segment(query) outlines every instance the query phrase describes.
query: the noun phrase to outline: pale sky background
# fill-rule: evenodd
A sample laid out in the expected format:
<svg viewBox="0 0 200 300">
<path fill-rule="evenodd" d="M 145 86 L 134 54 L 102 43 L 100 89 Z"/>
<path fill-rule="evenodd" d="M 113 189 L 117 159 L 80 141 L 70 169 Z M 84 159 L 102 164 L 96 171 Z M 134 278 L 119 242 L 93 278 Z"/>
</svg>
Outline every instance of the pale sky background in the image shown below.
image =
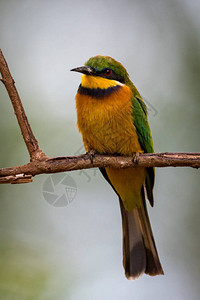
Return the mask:
<svg viewBox="0 0 200 300">
<path fill-rule="evenodd" d="M 83 65 L 89 57 L 99 54 L 109 55 L 120 61 L 127 69 L 133 82 L 147 101 L 149 112 L 149 120 L 152 131 L 156 152 L 171 151 L 185 151 L 198 152 L 200 147 L 199 135 L 200 125 L 199 85 L 200 71 L 200 2 L 196 0 L 116 1 L 56 1 L 0 0 L 0 46 L 7 60 L 33 130 L 43 151 L 50 156 L 75 155 L 79 150 L 83 153 L 82 140 L 76 126 L 75 94 L 80 82 L 80 74 L 69 72 L 71 68 Z M 98 299 L 113 300 L 128 299 L 176 300 L 199 299 L 200 249 L 200 184 L 199 170 L 187 168 L 156 168 L 155 208 L 148 208 L 159 255 L 166 275 L 152 278 L 145 275 L 135 281 L 129 281 L 125 278 L 122 263 L 121 220 L 117 197 L 97 170 L 78 171 L 65 174 L 45 175 L 37 176 L 32 184 L 20 185 L 0 185 L 0 299 L 25 300 L 23 299 L 60 300 Z M 0 88 L 0 140 L 1 144 L 0 167 L 7 167 L 26 163 L 29 158 L 16 121 L 10 101 L 1 83 Z M 76 194 L 72 202 L 64 207 L 54 207 L 48 203 L 43 194 L 47 181 L 53 180 L 53 194 L 64 195 L 64 186 L 58 183 L 62 178 L 71 183 L 75 182 Z"/>
</svg>

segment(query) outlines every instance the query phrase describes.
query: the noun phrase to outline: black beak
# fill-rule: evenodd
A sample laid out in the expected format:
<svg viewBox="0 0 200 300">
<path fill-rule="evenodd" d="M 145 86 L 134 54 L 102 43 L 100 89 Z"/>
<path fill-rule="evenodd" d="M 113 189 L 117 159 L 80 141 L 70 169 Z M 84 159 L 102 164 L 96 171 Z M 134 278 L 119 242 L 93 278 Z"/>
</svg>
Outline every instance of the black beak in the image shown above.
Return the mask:
<svg viewBox="0 0 200 300">
<path fill-rule="evenodd" d="M 95 70 L 91 67 L 87 66 L 84 66 L 80 67 L 74 68 L 69 71 L 73 71 L 78 72 L 88 75 L 95 75 Z"/>
</svg>

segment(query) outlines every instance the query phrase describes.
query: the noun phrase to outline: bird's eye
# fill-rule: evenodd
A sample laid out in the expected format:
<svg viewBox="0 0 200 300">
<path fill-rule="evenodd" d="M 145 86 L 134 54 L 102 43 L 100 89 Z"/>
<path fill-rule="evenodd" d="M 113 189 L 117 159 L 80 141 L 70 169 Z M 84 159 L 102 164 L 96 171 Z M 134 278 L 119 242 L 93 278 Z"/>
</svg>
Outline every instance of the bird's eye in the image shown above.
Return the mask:
<svg viewBox="0 0 200 300">
<path fill-rule="evenodd" d="M 104 73 L 105 73 L 106 76 L 110 76 L 112 74 L 112 70 L 110 69 L 105 69 Z"/>
</svg>

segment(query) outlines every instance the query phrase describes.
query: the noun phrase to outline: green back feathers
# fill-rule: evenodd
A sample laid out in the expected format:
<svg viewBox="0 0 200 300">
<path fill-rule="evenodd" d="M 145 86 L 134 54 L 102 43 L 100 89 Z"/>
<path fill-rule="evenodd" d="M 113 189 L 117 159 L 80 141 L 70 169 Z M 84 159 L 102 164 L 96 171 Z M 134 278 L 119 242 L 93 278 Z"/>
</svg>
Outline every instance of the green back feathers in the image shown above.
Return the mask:
<svg viewBox="0 0 200 300">
<path fill-rule="evenodd" d="M 153 142 L 152 139 L 149 125 L 147 117 L 147 113 L 146 106 L 143 101 L 141 97 L 139 95 L 137 96 L 133 96 L 132 100 L 133 110 L 133 121 L 136 128 L 140 144 L 144 152 L 150 153 L 154 152 Z"/>
</svg>

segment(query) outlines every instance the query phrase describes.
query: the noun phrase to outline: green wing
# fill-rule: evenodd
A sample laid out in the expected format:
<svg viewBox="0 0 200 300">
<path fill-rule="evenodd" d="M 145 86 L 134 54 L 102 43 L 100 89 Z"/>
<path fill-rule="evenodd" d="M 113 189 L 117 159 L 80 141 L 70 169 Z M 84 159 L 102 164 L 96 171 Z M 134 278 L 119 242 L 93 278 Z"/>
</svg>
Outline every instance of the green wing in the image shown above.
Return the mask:
<svg viewBox="0 0 200 300">
<path fill-rule="evenodd" d="M 133 122 L 136 129 L 140 145 L 141 145 L 142 150 L 146 153 L 153 153 L 154 151 L 153 142 L 149 125 L 147 117 L 147 111 L 146 106 L 142 99 L 139 95 L 135 95 L 132 100 L 133 108 Z M 147 175 L 145 183 L 147 194 L 149 200 L 151 205 L 153 206 L 153 191 L 155 172 L 154 168 L 150 167 L 152 168 L 147 168 Z"/>
</svg>

